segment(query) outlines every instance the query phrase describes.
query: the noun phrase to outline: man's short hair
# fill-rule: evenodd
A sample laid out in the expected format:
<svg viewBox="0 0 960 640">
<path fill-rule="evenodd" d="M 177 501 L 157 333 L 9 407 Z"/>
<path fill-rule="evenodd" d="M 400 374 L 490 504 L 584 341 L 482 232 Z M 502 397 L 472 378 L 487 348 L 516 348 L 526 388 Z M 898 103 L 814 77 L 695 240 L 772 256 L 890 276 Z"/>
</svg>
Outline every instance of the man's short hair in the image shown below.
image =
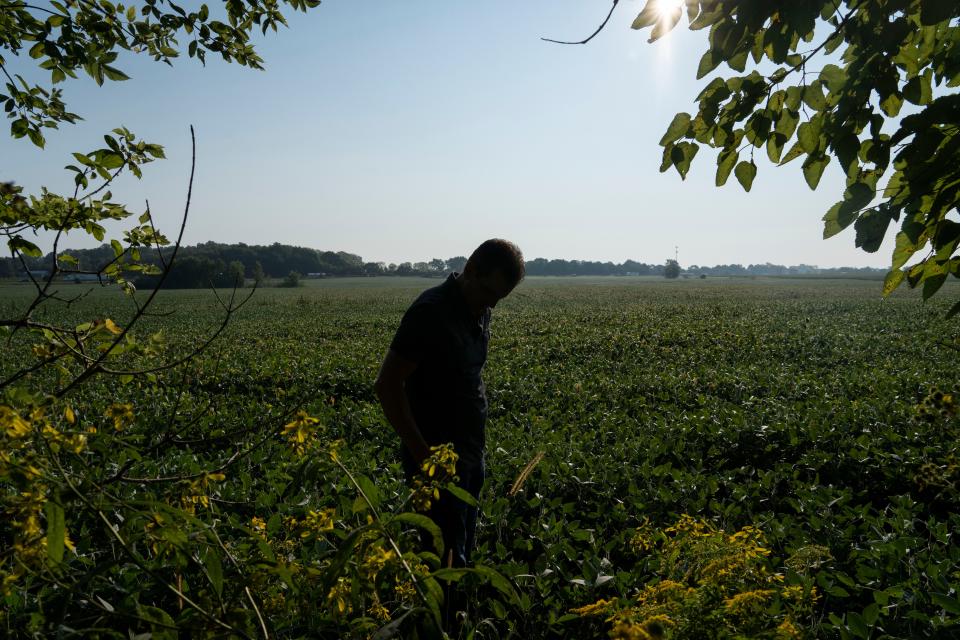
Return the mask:
<svg viewBox="0 0 960 640">
<path fill-rule="evenodd" d="M 477 275 L 484 276 L 500 270 L 515 286 L 525 277 L 525 265 L 523 255 L 519 248 L 512 242 L 502 239 L 489 239 L 477 247 L 468 259 L 466 264 L 472 268 Z"/>
</svg>

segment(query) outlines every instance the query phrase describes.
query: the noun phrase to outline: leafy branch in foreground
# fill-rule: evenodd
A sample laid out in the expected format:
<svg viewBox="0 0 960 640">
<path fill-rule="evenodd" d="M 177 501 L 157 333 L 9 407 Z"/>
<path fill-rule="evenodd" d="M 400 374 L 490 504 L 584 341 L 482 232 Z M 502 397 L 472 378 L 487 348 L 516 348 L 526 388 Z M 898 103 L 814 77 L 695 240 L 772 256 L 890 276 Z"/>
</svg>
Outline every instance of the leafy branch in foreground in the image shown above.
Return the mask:
<svg viewBox="0 0 960 640">
<path fill-rule="evenodd" d="M 716 184 L 722 187 L 732 173 L 747 192 L 758 173 L 756 151 L 764 150 L 770 162 L 781 166 L 799 158 L 806 183 L 815 190 L 827 166 L 834 160 L 847 175 L 844 196 L 823 215 L 825 239 L 853 225 L 856 245 L 869 253 L 877 251 L 892 222 L 899 223 L 890 269 L 882 290 L 887 295 L 905 281 L 912 287 L 922 285 L 924 300 L 935 293 L 950 274 L 960 278 L 960 223 L 947 217 L 960 206 L 960 54 L 960 4 L 935 0 L 780 0 L 769 2 L 750 0 L 684 0 L 690 30 L 708 29 L 708 48 L 700 60 L 697 77 L 703 79 L 723 64 L 740 75 L 715 76 L 697 96 L 698 113 L 677 113 L 660 142 L 664 149 L 661 172 L 673 167 L 684 178 L 701 145 L 718 149 Z M 658 0 L 649 0 L 632 25 L 634 29 L 652 28 L 650 42 L 670 32 L 682 19 L 682 7 Z M 960 302 L 949 313 L 960 312 Z M 909 267 L 909 260 L 923 256 Z"/>
</svg>

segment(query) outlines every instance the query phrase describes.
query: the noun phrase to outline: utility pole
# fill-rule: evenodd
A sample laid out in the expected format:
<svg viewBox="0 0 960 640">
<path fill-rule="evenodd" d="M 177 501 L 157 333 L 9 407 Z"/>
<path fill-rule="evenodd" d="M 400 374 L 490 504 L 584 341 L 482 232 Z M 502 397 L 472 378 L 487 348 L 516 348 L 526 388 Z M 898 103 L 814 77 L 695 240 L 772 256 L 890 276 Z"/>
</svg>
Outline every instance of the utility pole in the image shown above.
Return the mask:
<svg viewBox="0 0 960 640">
<path fill-rule="evenodd" d="M 678 265 L 679 264 L 678 253 L 678 246 L 675 246 L 675 263 L 676 261 Z"/>
</svg>

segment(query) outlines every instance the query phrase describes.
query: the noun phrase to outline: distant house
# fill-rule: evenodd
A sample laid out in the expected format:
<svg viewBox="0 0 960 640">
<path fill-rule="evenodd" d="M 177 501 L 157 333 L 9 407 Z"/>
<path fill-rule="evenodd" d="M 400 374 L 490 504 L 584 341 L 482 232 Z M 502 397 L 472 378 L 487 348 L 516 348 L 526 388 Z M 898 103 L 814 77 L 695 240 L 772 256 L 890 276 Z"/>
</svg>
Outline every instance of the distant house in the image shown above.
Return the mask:
<svg viewBox="0 0 960 640">
<path fill-rule="evenodd" d="M 26 282 L 31 280 L 42 280 L 47 278 L 49 274 L 49 270 L 30 270 L 21 272 L 18 278 L 20 282 Z"/>
<path fill-rule="evenodd" d="M 86 282 L 99 282 L 100 278 L 98 274 L 80 273 L 75 273 L 73 274 L 66 274 L 64 277 L 65 280 L 72 283 L 78 284 Z"/>
</svg>

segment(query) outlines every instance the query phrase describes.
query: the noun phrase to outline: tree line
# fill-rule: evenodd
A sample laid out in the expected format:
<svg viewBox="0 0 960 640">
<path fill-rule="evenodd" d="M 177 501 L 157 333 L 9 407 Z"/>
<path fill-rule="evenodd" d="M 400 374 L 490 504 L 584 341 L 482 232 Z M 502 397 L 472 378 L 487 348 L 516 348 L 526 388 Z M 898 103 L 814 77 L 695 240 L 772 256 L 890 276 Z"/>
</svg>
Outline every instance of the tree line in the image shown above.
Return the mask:
<svg viewBox="0 0 960 640">
<path fill-rule="evenodd" d="M 281 285 L 294 286 L 304 277 L 385 276 L 438 276 L 461 271 L 466 261 L 465 255 L 445 259 L 435 258 L 429 261 L 392 263 L 364 261 L 361 256 L 343 251 L 326 251 L 275 243 L 268 245 L 226 244 L 209 241 L 193 246 L 182 247 L 164 286 L 168 288 L 203 288 L 211 285 L 225 287 L 238 283 L 279 281 Z M 858 268 L 843 267 L 826 269 L 804 264 L 790 266 L 767 263 L 680 267 L 673 259 L 660 263 L 595 261 L 535 258 L 527 262 L 527 274 L 533 276 L 662 276 L 667 278 L 685 276 L 743 276 L 859 274 L 870 275 L 883 274 L 884 270 L 870 267 Z M 64 251 L 76 261 L 76 271 L 96 271 L 116 258 L 115 249 L 108 243 L 97 248 Z M 26 278 L 25 266 L 32 272 L 42 275 L 52 262 L 52 254 L 39 257 L 25 257 L 23 261 L 7 258 L 0 260 L 0 277 Z M 155 275 L 141 275 L 135 280 L 138 288 L 153 288 L 158 280 Z M 159 257 L 143 255 L 144 262 L 160 265 Z M 78 281 L 95 278 L 78 276 L 72 278 Z M 163 249 L 165 259 L 169 258 L 169 250 Z M 63 279 L 71 280 L 69 273 Z"/>
</svg>

